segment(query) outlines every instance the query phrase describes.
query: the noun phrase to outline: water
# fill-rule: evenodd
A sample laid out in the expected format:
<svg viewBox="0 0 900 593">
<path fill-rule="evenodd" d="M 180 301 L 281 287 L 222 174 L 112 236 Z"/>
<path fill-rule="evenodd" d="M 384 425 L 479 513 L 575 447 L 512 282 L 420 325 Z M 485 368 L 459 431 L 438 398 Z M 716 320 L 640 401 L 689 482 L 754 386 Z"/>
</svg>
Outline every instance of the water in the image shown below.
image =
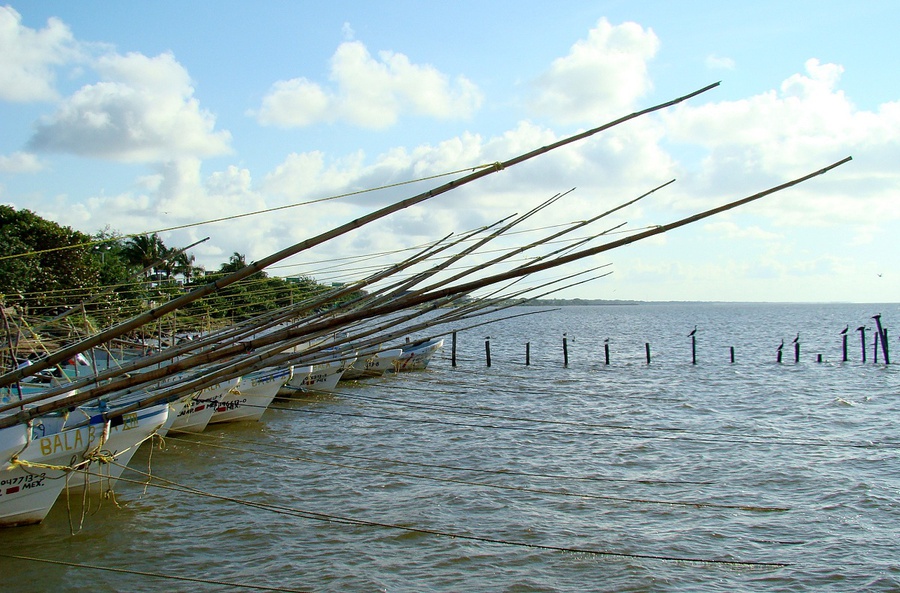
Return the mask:
<svg viewBox="0 0 900 593">
<path fill-rule="evenodd" d="M 278 403 L 260 422 L 217 426 L 200 435 L 166 439 L 166 450 L 140 450 L 131 465 L 177 485 L 200 489 L 217 497 L 121 483 L 115 488 L 118 505 L 92 497 L 82 528 L 73 535 L 64 498 L 42 525 L 0 531 L 1 553 L 72 563 L 65 565 L 0 557 L 0 590 L 107 591 L 231 591 L 239 588 L 209 581 L 306 591 L 811 591 L 895 591 L 900 589 L 900 564 L 896 551 L 900 520 L 898 365 L 872 364 L 873 313 L 881 313 L 888 329 L 900 319 L 899 305 L 690 305 L 573 307 L 504 321 L 458 334 L 458 368 L 451 368 L 449 343 L 429 370 L 347 385 L 334 395 Z M 197 579 L 203 583 L 89 568 L 85 565 Z M 859 325 L 869 325 L 867 363 L 862 365 Z M 849 324 L 849 362 L 843 364 L 839 331 Z M 692 365 L 689 332 L 697 325 L 697 365 Z M 484 367 L 484 337 L 491 336 L 492 368 Z M 562 367 L 562 333 L 566 333 L 570 366 Z M 81 521 L 81 499 L 73 499 L 71 520 Z M 604 364 L 603 341 L 609 337 L 611 365 Z M 783 364 L 775 363 L 776 347 L 784 339 Z M 799 331 L 800 361 L 795 365 L 793 341 Z M 524 366 L 526 341 L 531 341 L 531 366 Z M 645 343 L 650 343 L 652 362 L 646 363 Z"/>
</svg>

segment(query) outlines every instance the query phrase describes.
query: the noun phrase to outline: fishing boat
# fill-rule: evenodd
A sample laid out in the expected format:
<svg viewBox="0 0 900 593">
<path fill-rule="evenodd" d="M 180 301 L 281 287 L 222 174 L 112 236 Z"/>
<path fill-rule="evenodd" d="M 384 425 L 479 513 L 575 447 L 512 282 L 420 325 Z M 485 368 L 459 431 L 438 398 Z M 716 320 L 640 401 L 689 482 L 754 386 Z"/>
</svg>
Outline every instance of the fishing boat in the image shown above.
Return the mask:
<svg viewBox="0 0 900 593">
<path fill-rule="evenodd" d="M 356 356 L 348 359 L 335 358 L 311 365 L 307 374 L 299 373 L 296 368 L 292 378 L 285 386 L 284 392 L 288 394 L 295 394 L 299 392 L 330 392 L 334 390 L 347 368 L 355 362 Z"/>
<path fill-rule="evenodd" d="M 402 353 L 394 363 L 394 371 L 398 372 L 402 371 L 423 370 L 427 367 L 434 354 L 443 347 L 443 338 L 438 338 L 416 343 L 402 347 Z"/>
<path fill-rule="evenodd" d="M 208 424 L 242 421 L 258 421 L 278 392 L 293 376 L 293 366 L 282 369 L 264 369 L 241 377 L 239 384 L 224 395 L 215 406 L 215 410 Z"/>
<path fill-rule="evenodd" d="M 402 349 L 398 348 L 397 349 L 385 350 L 358 357 L 347 369 L 342 376 L 340 380 L 356 380 L 364 378 L 380 376 L 389 370 L 393 369 L 395 361 L 402 355 Z"/>
<path fill-rule="evenodd" d="M 79 407 L 73 412 L 44 417 L 41 436 L 33 435 L 24 448 L 3 459 L 0 468 L 0 527 L 6 527 L 41 523 L 71 478 L 73 485 L 89 486 L 107 480 L 115 481 L 140 444 L 166 423 L 169 406 L 161 404 L 135 412 L 126 413 L 110 421 L 104 420 L 103 412 L 110 409 L 103 407 Z M 13 431 L 22 429 L 17 425 L 3 431 Z M 55 426 L 61 427 L 60 431 L 52 432 Z"/>
<path fill-rule="evenodd" d="M 239 384 L 240 378 L 238 377 L 206 388 L 194 394 L 170 428 L 171 432 L 201 432 L 205 429 L 216 410 L 219 399 Z"/>
</svg>

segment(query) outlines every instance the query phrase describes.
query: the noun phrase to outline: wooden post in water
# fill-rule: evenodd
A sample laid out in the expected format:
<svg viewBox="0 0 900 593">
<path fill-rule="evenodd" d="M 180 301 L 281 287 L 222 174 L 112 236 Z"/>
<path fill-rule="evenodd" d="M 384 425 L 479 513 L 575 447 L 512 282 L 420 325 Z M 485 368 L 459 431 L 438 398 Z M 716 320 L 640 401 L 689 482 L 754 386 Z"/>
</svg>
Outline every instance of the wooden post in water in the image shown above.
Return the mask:
<svg viewBox="0 0 900 593">
<path fill-rule="evenodd" d="M 800 353 L 799 332 L 793 341 L 794 349 L 794 361 L 796 365 L 799 361 Z"/>
<path fill-rule="evenodd" d="M 565 332 L 563 335 L 563 346 L 564 366 L 568 368 L 568 355 L 567 338 Z"/>
<path fill-rule="evenodd" d="M 878 314 L 872 317 L 876 322 L 878 335 L 881 339 L 882 352 L 884 357 L 885 364 L 890 364 L 889 358 L 888 347 L 887 334 L 886 329 L 884 329 L 881 323 L 881 316 L 882 315 Z"/>
<path fill-rule="evenodd" d="M 525 349 L 525 362 L 526 366 L 530 366 L 530 342 L 526 342 Z"/>
<path fill-rule="evenodd" d="M 731 346 L 730 349 L 730 362 L 733 364 L 735 361 L 735 350 L 733 346 Z"/>
<path fill-rule="evenodd" d="M 820 352 L 817 356 L 817 361 L 818 363 L 822 363 L 823 361 L 823 356 Z"/>
<path fill-rule="evenodd" d="M 485 345 L 486 363 L 487 367 L 491 367 L 491 357 L 490 340 L 489 336 L 485 338 Z"/>
<path fill-rule="evenodd" d="M 865 326 L 861 326 L 856 330 L 860 332 L 861 339 L 862 361 L 864 364 L 867 360 L 866 355 L 866 345 Z"/>
<path fill-rule="evenodd" d="M 451 360 L 451 364 L 454 369 L 457 365 L 457 333 L 455 330 L 452 334 Z"/>
<path fill-rule="evenodd" d="M 608 366 L 610 363 L 609 339 L 610 338 L 607 338 L 604 342 L 605 364 Z"/>
<path fill-rule="evenodd" d="M 646 361 L 648 365 L 651 363 L 651 359 L 650 346 L 649 342 L 646 342 L 645 345 Z"/>
<path fill-rule="evenodd" d="M 691 338 L 692 362 L 692 364 L 696 365 L 696 333 L 697 329 L 696 324 L 694 328 L 689 334 L 690 339 Z"/>
<path fill-rule="evenodd" d="M 873 364 L 878 364 L 878 357 L 880 337 L 880 332 L 876 331 L 873 344 Z"/>
<path fill-rule="evenodd" d="M 848 339 L 847 334 L 849 327 L 849 325 L 843 329 L 841 333 L 842 339 L 842 362 L 848 362 Z"/>
<path fill-rule="evenodd" d="M 782 340 L 781 344 L 778 346 L 777 351 L 777 361 L 779 364 L 782 363 L 783 349 L 784 345 L 784 341 Z"/>
</svg>

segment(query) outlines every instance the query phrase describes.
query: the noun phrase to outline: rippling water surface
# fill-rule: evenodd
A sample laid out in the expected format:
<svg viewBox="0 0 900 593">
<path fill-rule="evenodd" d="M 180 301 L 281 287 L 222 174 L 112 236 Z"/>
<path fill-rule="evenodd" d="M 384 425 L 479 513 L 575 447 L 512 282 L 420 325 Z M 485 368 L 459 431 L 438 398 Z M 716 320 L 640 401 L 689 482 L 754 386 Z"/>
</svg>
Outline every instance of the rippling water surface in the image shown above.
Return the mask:
<svg viewBox="0 0 900 593">
<path fill-rule="evenodd" d="M 895 591 L 900 589 L 900 495 L 899 366 L 873 363 L 873 314 L 880 313 L 889 329 L 900 320 L 899 305 L 649 305 L 574 307 L 502 321 L 458 334 L 458 365 L 451 367 L 449 342 L 428 371 L 342 385 L 336 394 L 277 402 L 258 423 L 219 425 L 201 434 L 167 439 L 163 450 L 142 448 L 131 467 L 153 473 L 153 486 L 118 483 L 115 503 L 92 496 L 83 515 L 81 498 L 64 495 L 43 525 L 0 531 L 2 553 L 63 563 L 0 558 L 0 590 L 107 591 L 239 591 L 210 581 L 301 591 L 836 591 Z M 849 325 L 849 362 L 842 362 L 840 330 Z M 868 325 L 867 363 L 861 363 L 860 325 Z M 690 330 L 697 330 L 697 364 L 691 364 Z M 485 337 L 491 342 L 492 367 L 485 367 Z M 563 367 L 563 334 L 569 349 L 569 367 Z M 795 364 L 793 341 L 799 332 L 800 358 Z M 776 363 L 776 348 L 784 340 L 783 363 Z M 525 342 L 530 342 L 531 364 L 525 367 Z M 610 365 L 604 363 L 605 339 L 609 339 Z"/>
</svg>

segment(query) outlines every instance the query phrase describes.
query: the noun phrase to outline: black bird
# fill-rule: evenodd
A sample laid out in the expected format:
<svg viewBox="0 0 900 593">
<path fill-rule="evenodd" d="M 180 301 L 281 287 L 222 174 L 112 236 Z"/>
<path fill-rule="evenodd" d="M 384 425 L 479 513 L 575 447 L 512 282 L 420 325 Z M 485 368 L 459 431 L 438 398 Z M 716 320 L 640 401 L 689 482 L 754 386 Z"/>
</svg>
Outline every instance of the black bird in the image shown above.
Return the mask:
<svg viewBox="0 0 900 593">
<path fill-rule="evenodd" d="M 796 344 L 799 340 L 799 332 L 795 338 L 792 343 Z"/>
<path fill-rule="evenodd" d="M 697 330 L 697 326 L 695 325 L 694 329 L 688 334 L 688 337 L 691 337 L 695 335 Z"/>
<path fill-rule="evenodd" d="M 846 326 L 840 333 L 841 335 L 845 335 L 848 331 L 849 330 L 849 326 Z"/>
<path fill-rule="evenodd" d="M 784 346 L 784 340 L 782 339 L 780 344 L 777 349 L 778 351 L 782 351 Z"/>
</svg>

